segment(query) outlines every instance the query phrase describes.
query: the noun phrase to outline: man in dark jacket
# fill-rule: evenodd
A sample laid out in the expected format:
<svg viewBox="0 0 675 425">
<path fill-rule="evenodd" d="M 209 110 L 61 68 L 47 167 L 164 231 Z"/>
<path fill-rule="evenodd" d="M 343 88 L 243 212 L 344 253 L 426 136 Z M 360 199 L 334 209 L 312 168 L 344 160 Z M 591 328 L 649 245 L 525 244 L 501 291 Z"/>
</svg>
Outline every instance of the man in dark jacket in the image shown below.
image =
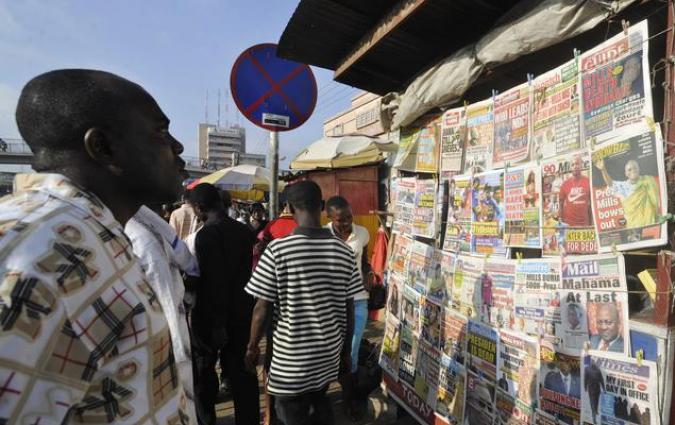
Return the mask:
<svg viewBox="0 0 675 425">
<path fill-rule="evenodd" d="M 197 216 L 205 224 L 196 236 L 195 247 L 201 275 L 196 291 L 196 303 L 192 313 L 192 322 L 195 381 L 195 394 L 197 401 L 197 415 L 201 425 L 215 425 L 215 405 L 218 389 L 218 381 L 215 370 L 219 350 L 223 352 L 225 361 L 221 366 L 226 368 L 231 382 L 237 425 L 259 424 L 259 399 L 257 375 L 245 369 L 243 361 L 249 336 L 254 299 L 243 290 L 251 275 L 252 251 L 254 236 L 246 226 L 228 217 L 217 189 L 211 184 L 200 184 L 191 191 L 190 200 Z"/>
</svg>

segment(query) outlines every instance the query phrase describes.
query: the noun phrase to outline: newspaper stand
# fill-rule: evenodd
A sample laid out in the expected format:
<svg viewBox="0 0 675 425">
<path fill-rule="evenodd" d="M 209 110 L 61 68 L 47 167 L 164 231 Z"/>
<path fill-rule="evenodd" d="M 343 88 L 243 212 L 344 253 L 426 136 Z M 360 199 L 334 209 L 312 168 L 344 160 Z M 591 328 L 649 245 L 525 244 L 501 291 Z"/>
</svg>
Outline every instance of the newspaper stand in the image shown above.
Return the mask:
<svg viewBox="0 0 675 425">
<path fill-rule="evenodd" d="M 675 244 L 675 228 L 670 214 L 664 218 L 670 221 L 668 225 L 669 245 L 643 250 L 623 252 L 625 259 L 626 274 L 635 275 L 642 270 L 651 269 L 655 270 L 655 287 L 652 300 L 653 308 L 639 309 L 639 297 L 647 292 L 643 287 L 632 287 L 628 283 L 629 307 L 629 327 L 632 341 L 631 356 L 642 358 L 656 362 L 658 374 L 658 400 L 660 424 L 672 423 L 675 416 L 675 407 L 671 404 L 673 384 L 675 380 L 674 356 L 675 350 L 675 299 L 673 295 L 673 275 L 675 271 L 672 257 Z M 661 83 L 665 93 L 654 96 L 654 111 L 662 110 L 662 126 L 665 149 L 668 202 L 668 213 L 675 213 L 675 176 L 673 172 L 675 161 L 675 129 L 673 125 L 675 77 L 674 60 L 675 47 L 673 30 L 675 11 L 673 2 L 668 2 L 667 6 L 656 12 L 667 16 L 667 26 L 665 30 L 650 28 L 650 34 L 666 35 L 665 48 L 665 56 L 660 51 L 656 56 L 667 58 L 663 61 L 663 76 L 655 78 L 654 84 Z M 382 386 L 386 394 L 421 424 L 437 425 L 453 423 L 437 415 L 413 387 L 402 382 L 384 370 Z M 421 179 L 434 178 L 434 174 L 410 170 L 406 172 L 399 171 L 400 176 L 414 176 Z M 523 254 L 528 257 L 528 250 L 511 250 L 511 259 Z M 391 237 L 389 255 L 391 256 L 395 237 Z M 431 243 L 436 241 L 416 238 Z M 650 14 L 650 26 L 654 18 Z M 656 75 L 652 67 L 652 78 Z M 650 59 L 650 66 L 654 65 Z"/>
</svg>

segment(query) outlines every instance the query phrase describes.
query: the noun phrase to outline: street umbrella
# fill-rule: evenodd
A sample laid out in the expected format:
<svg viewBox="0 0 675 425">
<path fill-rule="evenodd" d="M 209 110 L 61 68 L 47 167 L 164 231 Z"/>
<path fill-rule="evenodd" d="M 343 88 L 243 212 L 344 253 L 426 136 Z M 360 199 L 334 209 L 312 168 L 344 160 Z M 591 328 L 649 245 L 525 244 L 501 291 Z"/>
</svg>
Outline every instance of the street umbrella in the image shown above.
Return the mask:
<svg viewBox="0 0 675 425">
<path fill-rule="evenodd" d="M 189 190 L 201 183 L 209 183 L 219 188 L 232 191 L 269 191 L 271 186 L 272 178 L 272 174 L 270 170 L 262 167 L 247 164 L 244 164 L 222 169 L 194 181 L 188 187 Z M 284 186 L 284 182 L 279 182 L 278 190 L 282 191 Z"/>
<path fill-rule="evenodd" d="M 314 142 L 301 152 L 291 163 L 290 168 L 297 170 L 308 170 L 326 168 L 345 168 L 378 162 L 386 158 L 384 152 L 394 152 L 398 151 L 398 145 L 385 139 L 359 135 L 350 135 L 338 137 L 324 137 Z"/>
</svg>

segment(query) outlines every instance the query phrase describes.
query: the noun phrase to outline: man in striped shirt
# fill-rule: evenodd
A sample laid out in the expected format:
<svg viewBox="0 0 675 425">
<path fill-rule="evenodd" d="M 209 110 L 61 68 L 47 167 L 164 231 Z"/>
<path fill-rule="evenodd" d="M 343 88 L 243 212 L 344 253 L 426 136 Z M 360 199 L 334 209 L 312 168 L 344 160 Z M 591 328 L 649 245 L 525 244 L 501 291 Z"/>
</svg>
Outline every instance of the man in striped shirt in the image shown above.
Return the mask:
<svg viewBox="0 0 675 425">
<path fill-rule="evenodd" d="M 329 383 L 337 379 L 340 366 L 349 373 L 354 310 L 353 297 L 361 291 L 362 285 L 354 254 L 349 246 L 333 236 L 330 230 L 321 227 L 320 220 L 322 205 L 320 188 L 315 182 L 303 181 L 291 186 L 288 191 L 288 202 L 298 226 L 291 235 L 272 241 L 265 251 L 245 291 L 257 298 L 246 356 L 248 368 L 254 368 L 259 358 L 259 342 L 263 335 L 267 316 L 273 310 L 273 353 L 267 385 L 268 392 L 276 397 L 276 408 L 279 418 L 287 425 L 310 424 L 310 408 L 314 408 L 311 423 L 333 425 L 333 416 L 326 394 Z"/>
</svg>

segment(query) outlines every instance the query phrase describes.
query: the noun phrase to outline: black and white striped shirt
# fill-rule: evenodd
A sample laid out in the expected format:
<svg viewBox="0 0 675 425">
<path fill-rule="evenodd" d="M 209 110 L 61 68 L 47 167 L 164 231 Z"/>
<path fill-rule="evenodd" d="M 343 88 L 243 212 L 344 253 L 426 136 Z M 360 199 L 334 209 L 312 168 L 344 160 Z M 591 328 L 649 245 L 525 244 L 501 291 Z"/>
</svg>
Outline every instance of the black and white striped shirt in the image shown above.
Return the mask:
<svg viewBox="0 0 675 425">
<path fill-rule="evenodd" d="M 363 288 L 352 249 L 325 229 L 297 228 L 292 235 L 272 241 L 266 249 L 245 290 L 253 296 L 274 303 L 273 340 L 273 353 L 268 382 L 268 393 L 276 395 L 293 395 L 319 390 L 337 378 L 346 322 L 346 300 L 353 297 Z"/>
</svg>

